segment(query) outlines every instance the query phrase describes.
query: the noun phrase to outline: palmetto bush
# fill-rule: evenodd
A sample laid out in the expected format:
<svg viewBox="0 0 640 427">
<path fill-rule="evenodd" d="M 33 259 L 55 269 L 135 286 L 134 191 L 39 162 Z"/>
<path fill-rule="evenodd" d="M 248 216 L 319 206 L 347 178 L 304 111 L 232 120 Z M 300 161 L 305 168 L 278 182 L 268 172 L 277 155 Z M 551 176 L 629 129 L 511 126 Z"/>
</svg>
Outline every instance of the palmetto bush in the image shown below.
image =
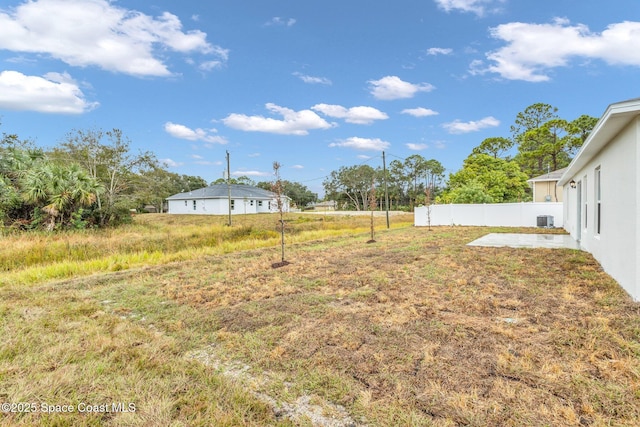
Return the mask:
<svg viewBox="0 0 640 427">
<path fill-rule="evenodd" d="M 5 225 L 17 225 L 28 228 L 33 228 L 41 225 L 48 229 L 70 227 L 74 219 L 77 226 L 78 215 L 83 215 L 83 209 L 93 205 L 98 195 L 103 191 L 103 187 L 83 169 L 75 163 L 63 164 L 50 161 L 41 151 L 15 148 L 8 148 L 0 151 L 0 185 L 2 192 L 0 198 L 0 218 Z"/>
</svg>

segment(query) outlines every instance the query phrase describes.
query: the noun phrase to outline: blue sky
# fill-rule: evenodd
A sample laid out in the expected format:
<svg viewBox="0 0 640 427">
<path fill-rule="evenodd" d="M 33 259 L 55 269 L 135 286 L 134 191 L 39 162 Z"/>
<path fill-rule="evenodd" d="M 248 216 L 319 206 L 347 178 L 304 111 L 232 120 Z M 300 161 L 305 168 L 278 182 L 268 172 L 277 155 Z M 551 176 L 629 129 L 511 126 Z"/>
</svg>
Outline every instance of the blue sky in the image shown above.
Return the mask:
<svg viewBox="0 0 640 427">
<path fill-rule="evenodd" d="M 340 167 L 364 163 L 380 167 L 382 149 L 389 161 L 415 154 L 439 160 L 450 173 L 459 169 L 473 147 L 489 136 L 507 136 L 517 114 L 536 101 L 557 106 L 561 117 L 571 120 L 583 114 L 599 117 L 610 103 L 640 96 L 640 3 L 636 0 L 535 0 L 411 0 L 381 1 L 219 0 L 215 1 L 93 0 L 0 1 L 0 131 L 32 139 L 43 148 L 55 145 L 74 129 L 121 129 L 135 150 L 152 150 L 173 172 L 201 176 L 210 182 L 224 175 L 226 150 L 230 151 L 232 175 L 246 175 L 257 181 L 272 180 L 272 161 L 281 162 L 283 179 L 301 182 L 321 194 L 323 177 Z"/>
</svg>

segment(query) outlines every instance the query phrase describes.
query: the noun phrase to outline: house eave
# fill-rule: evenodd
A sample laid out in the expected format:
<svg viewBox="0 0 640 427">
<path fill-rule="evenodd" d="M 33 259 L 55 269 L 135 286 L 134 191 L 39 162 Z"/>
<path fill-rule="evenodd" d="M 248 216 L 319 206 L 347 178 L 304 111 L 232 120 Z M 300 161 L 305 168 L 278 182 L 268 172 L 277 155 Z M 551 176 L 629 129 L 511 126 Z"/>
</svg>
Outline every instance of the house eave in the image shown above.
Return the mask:
<svg viewBox="0 0 640 427">
<path fill-rule="evenodd" d="M 640 114 L 640 98 L 629 100 L 609 105 L 605 112 L 587 138 L 582 147 L 558 182 L 558 186 L 564 186 L 617 135 L 635 118 Z"/>
<path fill-rule="evenodd" d="M 181 196 L 172 196 L 164 200 L 227 200 L 229 196 L 199 196 L 193 195 Z M 274 197 L 254 196 L 233 196 L 232 194 L 231 199 L 236 200 L 244 199 L 251 200 L 273 200 Z M 287 196 L 283 196 L 284 199 Z"/>
<path fill-rule="evenodd" d="M 544 179 L 530 179 L 526 181 L 530 183 L 543 182 L 553 182 L 558 181 L 558 178 L 546 178 Z"/>
</svg>

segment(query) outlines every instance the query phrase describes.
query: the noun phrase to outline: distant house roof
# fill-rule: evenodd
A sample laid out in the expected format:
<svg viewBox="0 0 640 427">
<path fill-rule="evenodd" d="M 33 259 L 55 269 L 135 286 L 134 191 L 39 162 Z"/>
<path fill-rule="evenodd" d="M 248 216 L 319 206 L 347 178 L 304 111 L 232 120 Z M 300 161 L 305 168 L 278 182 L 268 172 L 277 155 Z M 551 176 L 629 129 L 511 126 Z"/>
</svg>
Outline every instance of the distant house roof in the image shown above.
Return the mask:
<svg viewBox="0 0 640 427">
<path fill-rule="evenodd" d="M 228 184 L 224 183 L 225 184 L 216 184 L 203 188 L 173 195 L 167 198 L 167 200 L 177 200 L 210 199 L 229 198 L 229 189 Z M 276 193 L 256 187 L 240 184 L 230 184 L 231 197 L 235 199 L 258 199 L 270 200 L 277 197 Z"/>
<path fill-rule="evenodd" d="M 560 179 L 564 173 L 566 171 L 567 167 L 560 169 L 529 179 L 528 182 L 541 182 L 556 181 L 560 180 Z"/>
</svg>

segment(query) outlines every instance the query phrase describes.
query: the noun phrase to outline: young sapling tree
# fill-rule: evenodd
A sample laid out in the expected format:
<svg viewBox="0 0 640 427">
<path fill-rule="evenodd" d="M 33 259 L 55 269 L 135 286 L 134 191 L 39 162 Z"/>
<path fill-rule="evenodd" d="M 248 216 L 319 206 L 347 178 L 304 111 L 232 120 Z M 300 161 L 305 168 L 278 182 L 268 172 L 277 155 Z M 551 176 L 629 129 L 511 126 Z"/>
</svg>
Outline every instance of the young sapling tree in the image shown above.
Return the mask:
<svg viewBox="0 0 640 427">
<path fill-rule="evenodd" d="M 367 243 L 375 243 L 375 235 L 374 216 L 374 212 L 377 207 L 377 202 L 375 189 L 375 185 L 374 181 L 372 181 L 370 190 L 369 195 L 369 207 L 371 212 L 370 231 L 371 232 L 370 239 Z"/>
<path fill-rule="evenodd" d="M 432 231 L 431 224 L 431 213 L 432 199 L 432 195 L 433 191 L 431 186 L 426 186 L 425 191 L 425 201 L 427 220 L 428 227 L 428 231 Z"/>
<path fill-rule="evenodd" d="M 283 189 L 284 189 L 282 181 L 280 177 L 280 172 L 281 164 L 276 161 L 273 164 L 275 180 L 272 184 L 272 191 L 277 195 L 276 204 L 279 215 L 279 224 L 281 236 L 281 261 L 277 263 L 272 264 L 272 268 L 276 268 L 288 265 L 290 263 L 285 260 L 285 231 L 284 212 Z"/>
</svg>

